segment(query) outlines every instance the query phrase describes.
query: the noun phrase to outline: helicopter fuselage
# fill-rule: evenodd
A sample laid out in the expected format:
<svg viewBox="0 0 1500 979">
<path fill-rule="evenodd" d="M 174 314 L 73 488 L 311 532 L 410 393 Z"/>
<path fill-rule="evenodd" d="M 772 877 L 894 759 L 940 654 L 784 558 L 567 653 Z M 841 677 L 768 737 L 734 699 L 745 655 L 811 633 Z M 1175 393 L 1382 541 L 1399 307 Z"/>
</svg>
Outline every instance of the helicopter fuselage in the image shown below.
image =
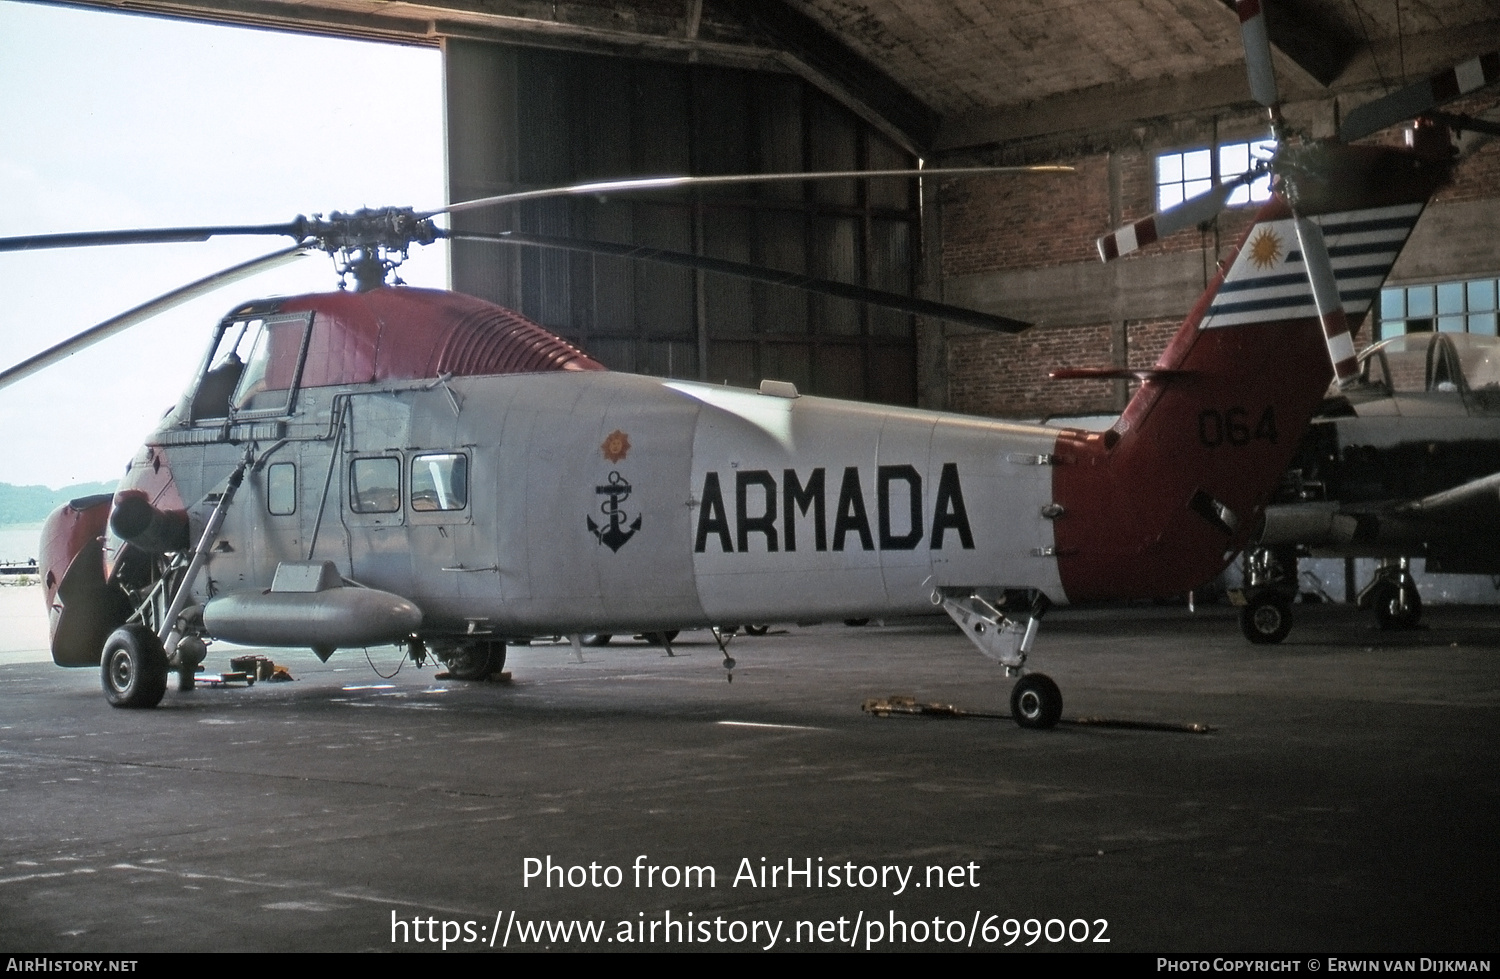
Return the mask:
<svg viewBox="0 0 1500 979">
<path fill-rule="evenodd" d="M 479 626 L 508 636 L 838 617 L 929 609 L 934 587 L 992 585 L 1035 589 L 1065 600 L 1054 555 L 1052 472 L 1036 461 L 1054 455 L 1060 431 L 926 412 L 611 373 L 567 372 L 304 390 L 274 443 L 262 443 L 195 590 L 200 601 L 228 592 L 267 589 L 280 563 L 331 560 L 349 580 L 406 597 L 422 608 L 424 631 L 463 632 Z M 240 461 L 246 446 L 228 438 L 201 444 L 147 445 L 131 467 L 148 487 L 168 468 L 179 496 L 204 519 L 204 503 Z"/>
</svg>

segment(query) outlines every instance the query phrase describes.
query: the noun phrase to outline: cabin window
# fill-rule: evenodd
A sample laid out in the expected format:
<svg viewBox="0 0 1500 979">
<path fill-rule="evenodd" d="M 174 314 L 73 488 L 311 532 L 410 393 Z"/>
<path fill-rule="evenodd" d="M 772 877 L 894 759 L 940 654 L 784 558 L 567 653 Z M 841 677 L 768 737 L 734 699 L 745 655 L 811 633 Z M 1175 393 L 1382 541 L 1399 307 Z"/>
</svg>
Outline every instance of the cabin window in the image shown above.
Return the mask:
<svg viewBox="0 0 1500 979">
<path fill-rule="evenodd" d="M 467 457 L 461 453 L 422 454 L 413 458 L 410 479 L 410 505 L 412 510 L 421 512 L 463 510 L 467 505 L 468 490 Z"/>
<path fill-rule="evenodd" d="M 268 512 L 273 515 L 292 515 L 296 509 L 296 469 L 294 463 L 275 463 L 267 468 L 266 493 Z"/>
<path fill-rule="evenodd" d="M 398 511 L 401 505 L 400 492 L 400 460 L 393 457 L 369 457 L 352 460 L 350 468 L 350 506 L 352 511 L 358 513 L 389 513 Z"/>
<path fill-rule="evenodd" d="M 1256 141 L 1220 144 L 1216 150 L 1209 148 L 1160 154 L 1156 158 L 1156 188 L 1157 210 L 1163 210 L 1210 190 L 1216 180 L 1221 182 L 1232 180 L 1248 172 L 1259 159 L 1275 153 L 1275 140 Z M 1263 203 L 1271 197 L 1270 174 L 1264 174 L 1249 184 L 1236 187 L 1227 200 L 1228 207 Z"/>
</svg>

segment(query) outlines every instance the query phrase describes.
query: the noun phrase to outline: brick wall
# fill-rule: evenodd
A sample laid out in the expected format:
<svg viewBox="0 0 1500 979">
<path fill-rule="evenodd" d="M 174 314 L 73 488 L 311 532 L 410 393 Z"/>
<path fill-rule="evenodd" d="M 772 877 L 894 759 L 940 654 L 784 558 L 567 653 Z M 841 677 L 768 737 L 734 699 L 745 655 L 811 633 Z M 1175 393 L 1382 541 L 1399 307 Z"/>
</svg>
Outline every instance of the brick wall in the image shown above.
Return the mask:
<svg viewBox="0 0 1500 979">
<path fill-rule="evenodd" d="M 1052 381 L 1047 372 L 1062 367 L 1086 367 L 1107 364 L 1110 350 L 1110 328 L 1106 325 L 1074 328 L 1037 329 L 1014 335 L 984 333 L 951 338 L 948 344 L 949 408 L 964 413 L 1034 420 L 1050 414 L 1082 414 L 1113 410 L 1113 384 L 1105 381 Z"/>
<path fill-rule="evenodd" d="M 949 182 L 940 192 L 943 229 L 943 270 L 945 276 L 1097 260 L 1093 241 L 1108 225 L 1110 202 L 1107 156 L 1061 161 L 1078 169 L 1074 175 L 1008 175 Z"/>
<path fill-rule="evenodd" d="M 1021 419 L 1039 419 L 1049 415 L 1111 413 L 1120 408 L 1115 381 L 1051 381 L 1049 372 L 1058 368 L 1110 366 L 1112 327 L 1105 325 L 1067 328 L 1037 329 L 1020 335 L 975 334 L 951 338 L 948 342 L 949 409 L 964 413 Z M 1125 327 L 1127 360 L 1131 368 L 1151 368 L 1181 324 L 1179 319 L 1130 322 Z"/>
<path fill-rule="evenodd" d="M 943 272 L 947 276 L 1098 260 L 1095 240 L 1113 228 L 1108 154 L 1058 161 L 1077 169 L 1074 175 L 1007 176 L 951 181 L 942 188 L 939 199 L 943 217 Z M 1120 177 L 1119 210 L 1121 224 L 1143 218 L 1155 210 L 1155 154 L 1130 148 L 1115 154 Z M 1205 234 L 1196 228 L 1184 229 L 1152 246 L 1153 253 L 1217 248 L 1221 254 L 1251 225 L 1254 207 L 1227 209 Z"/>
<path fill-rule="evenodd" d="M 1434 197 L 1434 202 L 1452 202 L 1494 198 L 1500 195 L 1500 137 L 1496 137 L 1460 161 L 1455 171 L 1453 182 Z"/>
<path fill-rule="evenodd" d="M 1079 172 L 1069 177 L 1003 177 L 949 183 L 942 191 L 943 273 L 948 276 L 1098 261 L 1095 239 L 1112 228 L 1109 155 L 1102 154 L 1065 161 Z M 947 341 L 948 408 L 955 411 L 1001 417 L 1034 419 L 1049 415 L 1112 412 L 1119 408 L 1118 383 L 1102 381 L 1051 381 L 1047 375 L 1056 368 L 1112 366 L 1111 323 L 1075 327 L 1039 327 L 1018 336 L 976 334 L 953 337 Z M 1118 153 L 1115 163 L 1119 176 L 1118 207 L 1123 222 L 1150 214 L 1155 204 L 1154 155 L 1133 149 Z M 1222 254 L 1249 225 L 1253 210 L 1224 212 L 1219 229 L 1187 229 L 1152 247 L 1152 254 L 1208 248 Z M 1177 319 L 1125 324 L 1125 349 L 1131 367 L 1151 367 L 1180 323 Z"/>
</svg>

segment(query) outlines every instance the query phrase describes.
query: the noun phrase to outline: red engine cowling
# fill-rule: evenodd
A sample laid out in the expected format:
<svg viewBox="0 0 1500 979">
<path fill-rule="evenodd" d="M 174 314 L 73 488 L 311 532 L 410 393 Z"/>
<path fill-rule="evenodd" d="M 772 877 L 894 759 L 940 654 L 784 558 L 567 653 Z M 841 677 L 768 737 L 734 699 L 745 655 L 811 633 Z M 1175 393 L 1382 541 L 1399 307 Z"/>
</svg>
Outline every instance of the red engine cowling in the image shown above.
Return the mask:
<svg viewBox="0 0 1500 979">
<path fill-rule="evenodd" d="M 107 584 L 102 542 L 111 509 L 112 496 L 106 494 L 75 499 L 51 513 L 43 525 L 39 565 L 49 617 L 52 656 L 56 665 L 70 667 L 98 666 L 106 638 L 129 618 L 132 610 L 124 592 Z"/>
</svg>

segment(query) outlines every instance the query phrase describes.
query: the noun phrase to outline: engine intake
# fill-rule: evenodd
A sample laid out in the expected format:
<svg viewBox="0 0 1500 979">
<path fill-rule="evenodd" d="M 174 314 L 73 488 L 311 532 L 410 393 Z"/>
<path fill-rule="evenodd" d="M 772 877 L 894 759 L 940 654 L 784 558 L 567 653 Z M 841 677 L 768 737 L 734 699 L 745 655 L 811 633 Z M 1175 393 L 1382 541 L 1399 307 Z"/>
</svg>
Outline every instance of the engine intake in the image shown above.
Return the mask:
<svg viewBox="0 0 1500 979">
<path fill-rule="evenodd" d="M 110 529 L 117 536 L 142 550 L 155 554 L 186 550 L 190 545 L 187 512 L 180 510 L 161 510 L 152 505 L 146 493 L 140 490 L 120 490 L 115 494 L 109 520 Z"/>
</svg>

